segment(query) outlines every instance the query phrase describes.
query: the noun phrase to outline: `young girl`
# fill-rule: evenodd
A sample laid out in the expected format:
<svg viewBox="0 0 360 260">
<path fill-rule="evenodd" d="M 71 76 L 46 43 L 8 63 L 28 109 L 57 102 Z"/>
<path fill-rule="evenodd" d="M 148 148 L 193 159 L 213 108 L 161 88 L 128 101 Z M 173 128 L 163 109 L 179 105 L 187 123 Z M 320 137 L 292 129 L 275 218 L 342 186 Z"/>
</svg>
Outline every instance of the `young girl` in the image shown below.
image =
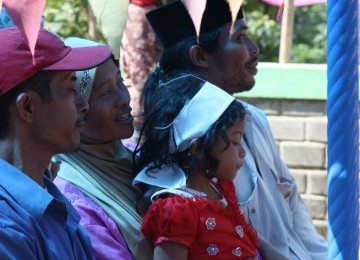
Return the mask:
<svg viewBox="0 0 360 260">
<path fill-rule="evenodd" d="M 156 181 L 157 175 L 159 180 L 158 186 L 166 186 L 162 181 L 167 179 L 162 177 L 174 175 L 175 180 L 184 175 L 187 184 L 176 189 L 164 189 L 157 192 L 152 196 L 153 202 L 146 214 L 142 224 L 141 231 L 154 245 L 154 259 L 262 259 L 257 251 L 258 243 L 257 235 L 254 229 L 247 224 L 238 206 L 232 181 L 243 162 L 245 151 L 241 144 L 245 126 L 245 110 L 241 103 L 237 101 L 231 96 L 215 86 L 192 75 L 185 75 L 170 81 L 159 88 L 149 112 L 144 127 L 146 139 L 141 149 L 139 163 L 145 173 Z"/>
</svg>

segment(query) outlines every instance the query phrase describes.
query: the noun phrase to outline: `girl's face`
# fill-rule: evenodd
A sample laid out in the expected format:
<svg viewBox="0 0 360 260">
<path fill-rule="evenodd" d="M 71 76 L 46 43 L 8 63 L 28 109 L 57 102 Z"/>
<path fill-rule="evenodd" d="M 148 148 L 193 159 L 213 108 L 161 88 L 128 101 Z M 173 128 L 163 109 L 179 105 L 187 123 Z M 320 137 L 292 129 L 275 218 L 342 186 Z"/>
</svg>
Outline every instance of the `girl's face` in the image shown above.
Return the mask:
<svg viewBox="0 0 360 260">
<path fill-rule="evenodd" d="M 211 150 L 211 155 L 218 160 L 218 166 L 214 176 L 219 179 L 228 180 L 233 180 L 235 177 L 237 172 L 243 164 L 243 158 L 246 153 L 242 145 L 242 140 L 245 128 L 245 119 L 240 119 L 235 122 L 235 124 L 227 130 L 227 135 L 230 141 L 230 145 L 226 148 L 226 144 L 223 140 L 220 134 L 216 137 L 215 145 Z"/>
</svg>

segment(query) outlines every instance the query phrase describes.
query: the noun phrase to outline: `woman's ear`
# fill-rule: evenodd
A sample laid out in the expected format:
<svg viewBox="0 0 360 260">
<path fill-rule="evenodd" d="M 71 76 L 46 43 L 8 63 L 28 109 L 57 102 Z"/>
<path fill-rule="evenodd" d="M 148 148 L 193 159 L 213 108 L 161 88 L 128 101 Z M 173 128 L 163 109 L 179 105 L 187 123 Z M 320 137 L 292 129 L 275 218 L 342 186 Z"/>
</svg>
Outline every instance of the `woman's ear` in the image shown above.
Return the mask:
<svg viewBox="0 0 360 260">
<path fill-rule="evenodd" d="M 23 92 L 19 94 L 16 99 L 16 109 L 20 118 L 25 121 L 29 123 L 31 123 L 33 120 L 33 116 L 34 112 L 33 109 L 33 105 L 32 100 L 35 93 L 29 92 Z"/>
<path fill-rule="evenodd" d="M 189 55 L 190 59 L 195 66 L 202 68 L 208 68 L 208 56 L 207 54 L 201 46 L 197 45 L 193 45 L 190 49 L 189 51 Z"/>
<path fill-rule="evenodd" d="M 202 144 L 200 140 L 201 139 L 195 138 L 197 139 L 193 139 L 190 143 L 190 148 L 189 148 L 191 153 L 195 158 L 199 160 L 203 159 L 203 153 L 204 155 L 202 148 Z"/>
</svg>

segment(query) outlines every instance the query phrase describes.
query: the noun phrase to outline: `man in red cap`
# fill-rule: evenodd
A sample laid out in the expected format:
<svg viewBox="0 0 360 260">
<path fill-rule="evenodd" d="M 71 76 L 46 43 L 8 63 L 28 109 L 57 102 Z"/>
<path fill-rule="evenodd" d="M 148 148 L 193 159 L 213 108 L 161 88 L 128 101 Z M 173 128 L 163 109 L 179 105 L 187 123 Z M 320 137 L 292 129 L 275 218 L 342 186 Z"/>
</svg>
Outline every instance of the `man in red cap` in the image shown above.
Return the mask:
<svg viewBox="0 0 360 260">
<path fill-rule="evenodd" d="M 82 48 L 70 48 L 51 32 L 41 28 L 33 57 L 24 36 L 17 27 L 0 29 L 0 202 L 0 259 L 93 259 L 90 240 L 79 224 L 80 216 L 45 174 L 48 165 L 52 156 L 57 153 L 71 151 L 77 148 L 80 142 L 80 136 L 84 130 L 84 116 L 88 109 L 88 105 L 83 99 L 75 87 L 75 70 L 83 70 L 97 66 L 110 57 L 112 51 L 106 46 L 101 46 Z"/>
<path fill-rule="evenodd" d="M 324 239 L 317 233 L 305 204 L 299 194 L 294 178 L 280 157 L 277 146 L 264 112 L 249 104 L 243 102 L 247 110 L 246 121 L 246 128 L 243 142 L 246 153 L 244 160 L 244 165 L 239 171 L 235 179 L 236 192 L 240 207 L 247 220 L 256 230 L 259 236 L 263 255 L 265 259 L 327 259 L 327 248 Z M 182 71 L 194 74 L 218 86 L 230 94 L 251 90 L 255 83 L 255 76 L 257 71 L 259 48 L 247 35 L 247 26 L 241 9 L 239 10 L 233 31 L 230 30 L 232 18 L 228 4 L 226 0 L 207 0 L 205 10 L 202 18 L 199 37 L 197 38 L 194 24 L 187 10 L 182 1 L 176 1 L 148 13 L 147 17 L 164 48 L 158 67 L 149 79 L 145 86 L 145 113 L 155 95 L 156 88 L 160 87 L 173 75 Z M 155 181 L 161 182 L 158 176 Z"/>
</svg>

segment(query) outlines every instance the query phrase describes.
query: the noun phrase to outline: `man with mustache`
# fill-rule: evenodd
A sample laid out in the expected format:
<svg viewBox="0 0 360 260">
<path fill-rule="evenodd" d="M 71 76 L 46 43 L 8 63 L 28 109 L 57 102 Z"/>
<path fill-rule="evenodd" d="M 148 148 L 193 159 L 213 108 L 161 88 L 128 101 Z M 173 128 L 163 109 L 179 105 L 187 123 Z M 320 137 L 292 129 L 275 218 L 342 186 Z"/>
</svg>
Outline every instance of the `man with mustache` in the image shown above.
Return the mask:
<svg viewBox="0 0 360 260">
<path fill-rule="evenodd" d="M 51 158 L 55 154 L 76 149 L 80 143 L 80 136 L 84 131 L 84 116 L 89 107 L 75 87 L 75 70 L 83 70 L 97 66 L 110 57 L 112 51 L 106 46 L 100 46 L 84 48 L 72 48 L 65 46 L 58 36 L 41 28 L 33 57 L 25 38 L 17 27 L 0 29 L 0 203 L 0 259 L 92 259 L 93 255 L 89 238 L 79 223 L 80 217 L 69 201 L 61 193 L 45 174 Z"/>
<path fill-rule="evenodd" d="M 274 138 L 264 112 L 249 104 L 243 102 L 247 110 L 244 143 L 246 154 L 243 167 L 239 171 L 235 180 L 236 191 L 239 205 L 247 220 L 258 232 L 261 246 L 266 254 L 264 259 L 327 259 L 327 248 L 324 239 L 316 232 L 309 213 L 299 194 L 294 178 L 280 157 Z M 158 67 L 149 78 L 144 90 L 144 105 L 145 115 L 156 89 L 161 87 L 168 77 L 181 71 L 188 71 L 216 85 L 231 94 L 251 90 L 255 83 L 255 76 L 257 71 L 259 48 L 247 35 L 248 26 L 244 19 L 242 9 L 239 10 L 233 30 L 231 32 L 231 14 L 226 0 L 208 0 L 202 19 L 199 38 L 197 38 L 194 25 L 186 8 L 181 1 L 177 1 L 152 11 L 147 14 L 149 21 L 161 42 L 164 48 Z M 164 183 L 160 178 L 156 178 L 148 184 L 166 187 L 171 187 L 171 183 Z M 147 182 L 146 176 L 138 176 L 136 180 Z"/>
</svg>

